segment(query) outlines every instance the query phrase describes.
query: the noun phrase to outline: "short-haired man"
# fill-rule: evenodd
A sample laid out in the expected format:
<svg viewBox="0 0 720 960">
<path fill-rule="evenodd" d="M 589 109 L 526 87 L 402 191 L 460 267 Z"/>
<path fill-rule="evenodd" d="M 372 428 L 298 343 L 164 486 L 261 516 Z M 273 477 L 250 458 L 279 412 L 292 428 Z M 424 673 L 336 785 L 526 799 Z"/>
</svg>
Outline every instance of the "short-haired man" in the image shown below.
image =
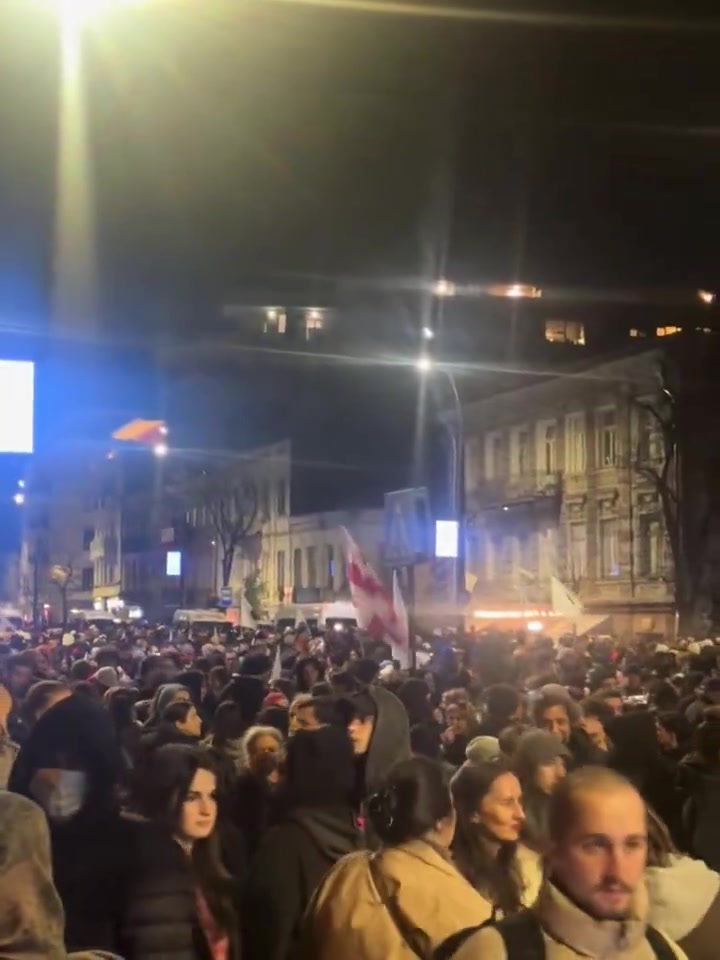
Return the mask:
<svg viewBox="0 0 720 960">
<path fill-rule="evenodd" d="M 547 877 L 532 911 L 480 930 L 468 937 L 452 955 L 454 960 L 510 960 L 522 956 L 524 960 L 571 960 L 575 958 L 610 958 L 618 960 L 685 960 L 683 951 L 657 931 L 647 926 L 648 898 L 643 882 L 647 850 L 647 816 L 644 802 L 634 787 L 619 775 L 603 767 L 588 767 L 574 773 L 559 784 L 552 798 L 550 810 L 550 848 L 546 858 Z"/>
</svg>

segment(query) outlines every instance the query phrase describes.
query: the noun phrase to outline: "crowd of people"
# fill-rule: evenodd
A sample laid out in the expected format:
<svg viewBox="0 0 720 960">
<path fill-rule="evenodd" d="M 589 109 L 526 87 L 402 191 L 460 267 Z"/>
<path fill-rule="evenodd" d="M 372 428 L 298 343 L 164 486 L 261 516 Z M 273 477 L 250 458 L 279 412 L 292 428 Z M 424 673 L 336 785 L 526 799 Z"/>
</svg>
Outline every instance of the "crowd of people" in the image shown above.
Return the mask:
<svg viewBox="0 0 720 960">
<path fill-rule="evenodd" d="M 715 958 L 720 927 L 720 680 L 716 642 L 594 639 L 495 634 L 434 637 L 431 658 L 421 669 L 401 670 L 388 648 L 351 630 L 316 633 L 301 625 L 278 636 L 266 633 L 192 637 L 150 627 L 7 639 L 0 651 L 0 957 L 14 958 L 115 955 L 130 960 L 357 960 L 522 960 Z"/>
</svg>

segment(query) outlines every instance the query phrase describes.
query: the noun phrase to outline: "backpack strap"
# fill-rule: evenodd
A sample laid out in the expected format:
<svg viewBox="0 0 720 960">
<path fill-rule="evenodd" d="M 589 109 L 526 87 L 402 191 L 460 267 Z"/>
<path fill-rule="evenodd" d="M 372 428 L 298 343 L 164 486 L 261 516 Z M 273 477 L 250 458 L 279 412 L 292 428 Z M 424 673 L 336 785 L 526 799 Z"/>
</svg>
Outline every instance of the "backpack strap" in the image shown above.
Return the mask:
<svg viewBox="0 0 720 960">
<path fill-rule="evenodd" d="M 465 928 L 445 940 L 434 952 L 432 960 L 451 960 L 466 940 L 479 930 L 488 927 L 496 930 L 501 936 L 504 942 L 507 960 L 545 960 L 545 944 L 540 923 L 533 912 L 526 910 L 500 921 L 496 923 L 490 920 L 480 926 Z M 678 960 L 673 956 L 670 960 Z M 658 959 L 665 960 L 665 956 Z"/>
<path fill-rule="evenodd" d="M 503 938 L 507 960 L 545 960 L 546 952 L 544 939 L 541 925 L 535 913 L 529 910 L 524 910 L 501 921 L 493 926 Z"/>
<path fill-rule="evenodd" d="M 646 928 L 646 938 L 657 960 L 677 960 L 677 955 L 664 935 L 651 925 Z"/>
</svg>

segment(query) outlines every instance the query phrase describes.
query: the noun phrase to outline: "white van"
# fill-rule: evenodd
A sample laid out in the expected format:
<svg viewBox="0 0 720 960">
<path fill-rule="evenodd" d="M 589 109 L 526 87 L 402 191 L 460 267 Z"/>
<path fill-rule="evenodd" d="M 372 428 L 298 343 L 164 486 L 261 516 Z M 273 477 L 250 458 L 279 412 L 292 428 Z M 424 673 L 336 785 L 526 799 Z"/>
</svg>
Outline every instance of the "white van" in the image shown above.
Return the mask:
<svg viewBox="0 0 720 960">
<path fill-rule="evenodd" d="M 179 609 L 174 612 L 172 624 L 174 629 L 190 629 L 194 633 L 212 633 L 217 630 L 219 631 L 228 629 L 233 626 L 232 622 L 228 619 L 224 611 L 213 609 Z"/>
</svg>

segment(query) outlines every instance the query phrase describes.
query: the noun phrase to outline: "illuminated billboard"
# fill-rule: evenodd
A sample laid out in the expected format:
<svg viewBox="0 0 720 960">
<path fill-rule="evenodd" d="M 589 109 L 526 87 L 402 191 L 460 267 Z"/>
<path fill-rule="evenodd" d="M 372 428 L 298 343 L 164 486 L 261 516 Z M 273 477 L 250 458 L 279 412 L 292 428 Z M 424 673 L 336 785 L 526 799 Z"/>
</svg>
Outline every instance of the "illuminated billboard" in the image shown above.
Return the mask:
<svg viewBox="0 0 720 960">
<path fill-rule="evenodd" d="M 458 521 L 436 520 L 435 556 L 438 558 L 447 558 L 456 559 L 458 555 L 459 531 L 459 526 Z"/>
<path fill-rule="evenodd" d="M 28 361 L 0 360 L 0 453 L 32 454 L 34 447 L 34 363 Z"/>
</svg>

